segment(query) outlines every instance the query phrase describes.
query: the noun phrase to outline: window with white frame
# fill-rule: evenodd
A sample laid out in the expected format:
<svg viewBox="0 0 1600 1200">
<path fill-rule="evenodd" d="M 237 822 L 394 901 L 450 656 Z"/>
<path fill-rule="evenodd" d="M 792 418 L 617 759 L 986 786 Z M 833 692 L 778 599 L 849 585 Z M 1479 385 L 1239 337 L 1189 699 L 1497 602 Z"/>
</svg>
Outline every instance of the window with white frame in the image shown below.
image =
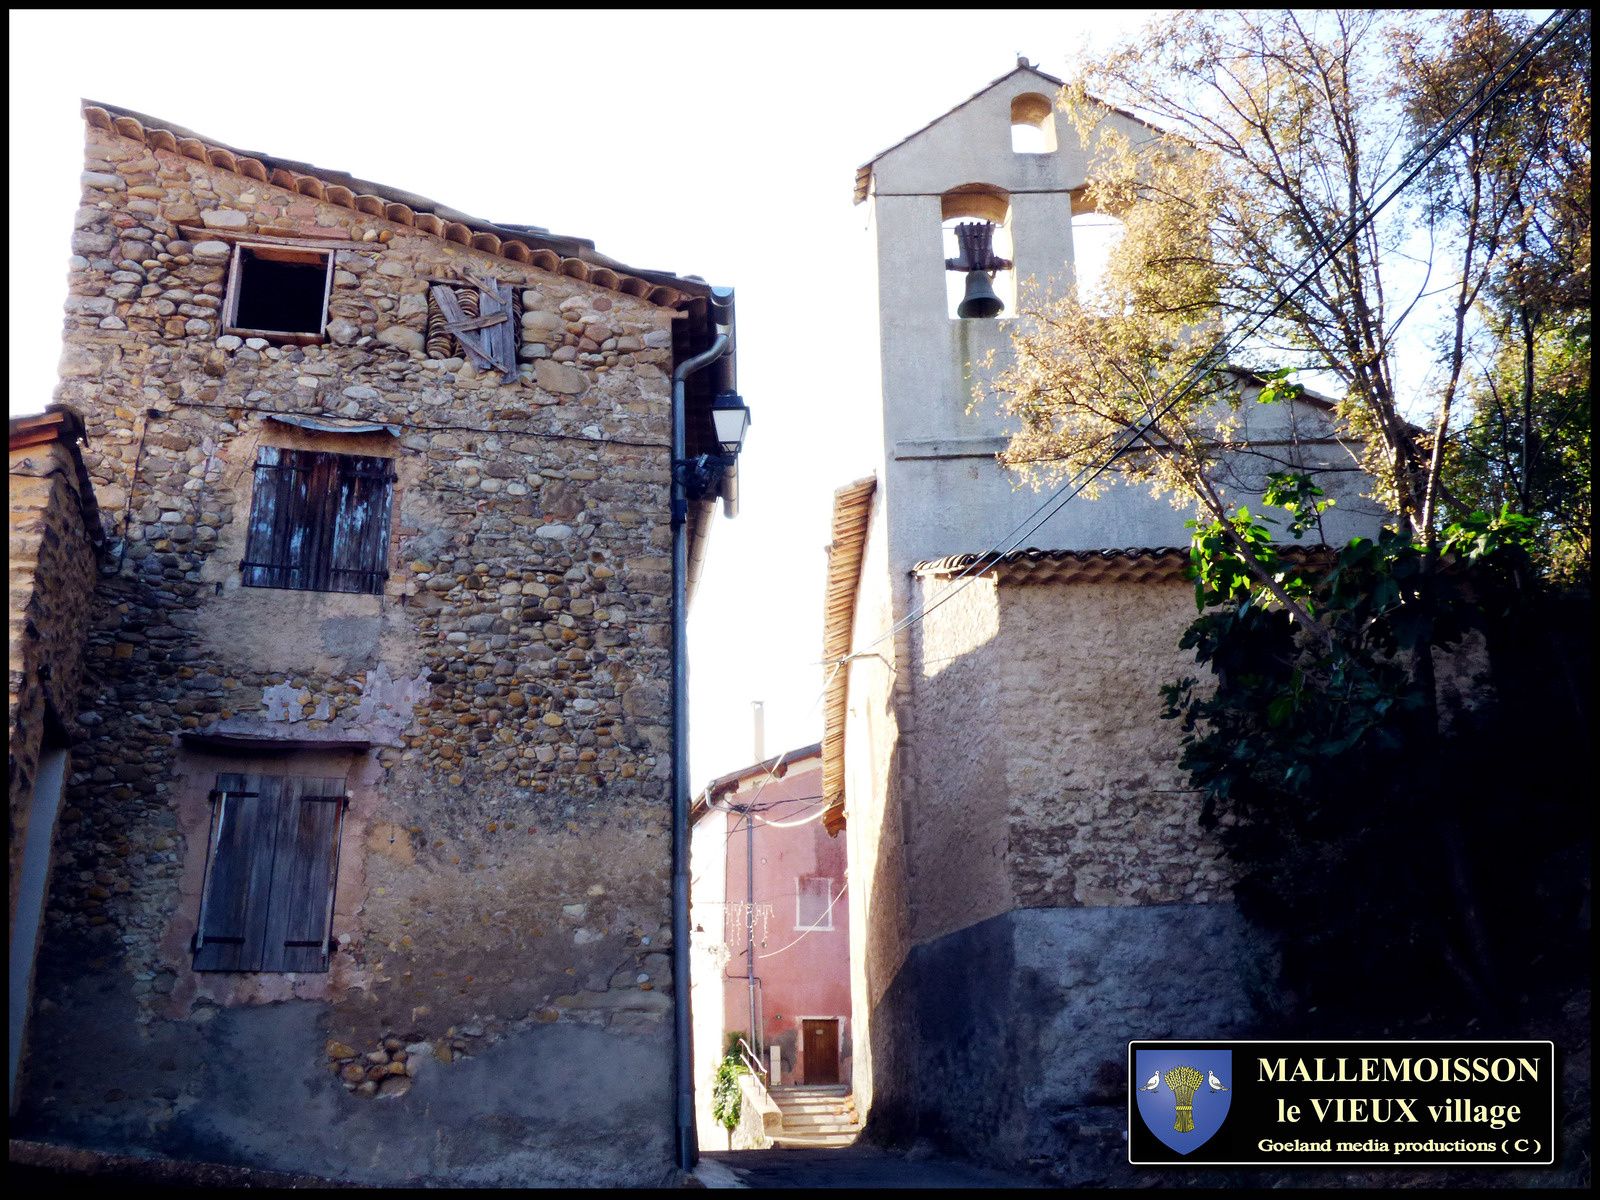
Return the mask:
<svg viewBox="0 0 1600 1200">
<path fill-rule="evenodd" d="M 796 930 L 829 930 L 833 929 L 832 906 L 836 883 L 832 878 L 817 876 L 803 876 L 797 878 Z"/>
</svg>

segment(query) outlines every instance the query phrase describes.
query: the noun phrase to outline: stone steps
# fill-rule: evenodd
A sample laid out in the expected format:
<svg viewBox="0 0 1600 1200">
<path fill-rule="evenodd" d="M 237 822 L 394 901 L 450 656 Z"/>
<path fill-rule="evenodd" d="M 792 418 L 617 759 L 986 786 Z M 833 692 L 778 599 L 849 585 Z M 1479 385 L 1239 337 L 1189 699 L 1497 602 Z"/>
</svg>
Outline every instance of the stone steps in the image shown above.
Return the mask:
<svg viewBox="0 0 1600 1200">
<path fill-rule="evenodd" d="M 772 1089 L 770 1096 L 783 1114 L 782 1132 L 774 1136 L 773 1143 L 776 1148 L 838 1148 L 853 1145 L 860 1131 L 860 1122 L 849 1085 L 791 1086 Z"/>
<path fill-rule="evenodd" d="M 857 1137 L 856 1132 L 820 1135 L 793 1135 L 785 1134 L 773 1139 L 773 1148 L 780 1149 L 828 1148 L 846 1148 L 854 1145 Z"/>
</svg>

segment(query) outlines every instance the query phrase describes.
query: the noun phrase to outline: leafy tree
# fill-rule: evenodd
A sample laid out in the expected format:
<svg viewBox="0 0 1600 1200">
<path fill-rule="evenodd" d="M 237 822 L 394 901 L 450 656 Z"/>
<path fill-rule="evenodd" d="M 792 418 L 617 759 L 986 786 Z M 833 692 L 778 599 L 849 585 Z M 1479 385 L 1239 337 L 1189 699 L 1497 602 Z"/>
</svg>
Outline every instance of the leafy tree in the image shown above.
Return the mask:
<svg viewBox="0 0 1600 1200">
<path fill-rule="evenodd" d="M 1430 546 L 1442 521 L 1470 514 L 1484 497 L 1452 487 L 1464 392 L 1486 349 L 1483 298 L 1587 297 L 1587 16 L 1581 17 L 1435 158 L 1423 191 L 1381 213 L 1373 206 L 1436 135 L 1489 78 L 1483 61 L 1503 63 L 1531 29 L 1520 17 L 1464 14 L 1441 33 L 1431 13 L 1339 12 L 1188 13 L 1162 19 L 1069 84 L 1062 103 L 1093 153 L 1086 207 L 1120 216 L 1125 228 L 1096 294 L 1032 295 L 1023 308 L 1013 361 L 979 389 L 1021 422 L 1002 459 L 1042 485 L 1082 474 L 1122 440 L 1138 439 L 1119 472 L 1223 521 L 1230 505 L 1224 470 L 1240 429 L 1241 377 L 1217 357 L 1217 334 L 1275 310 L 1248 351 L 1278 370 L 1304 368 L 1333 374 L 1344 388 L 1338 419 L 1400 527 Z M 1437 274 L 1446 277 L 1449 305 L 1435 365 L 1420 394 L 1402 391 L 1396 377 L 1401 334 L 1428 309 Z M 1397 267 L 1416 257 L 1421 244 L 1428 276 L 1413 295 L 1394 295 Z M 1149 118 L 1150 135 L 1136 142 L 1108 121 L 1109 103 Z M 1540 272 L 1525 266 L 1534 245 L 1545 248 Z M 1562 272 L 1576 247 L 1582 264 Z"/>
<path fill-rule="evenodd" d="M 1456 284 L 1445 362 L 1447 386 L 1436 420 L 1434 450 L 1449 491 L 1471 506 L 1492 512 L 1504 505 L 1540 521 L 1535 550 L 1549 576 L 1572 583 L 1588 577 L 1591 413 L 1588 398 L 1590 276 L 1590 24 L 1584 11 L 1563 35 L 1540 53 L 1488 111 L 1447 148 L 1427 178 L 1423 212 L 1431 233 L 1462 247 L 1474 268 Z M 1397 32 L 1393 42 L 1402 66 L 1395 88 L 1414 139 L 1440 124 L 1497 64 L 1509 60 L 1530 30 L 1526 19 L 1493 11 L 1470 10 L 1443 15 L 1443 25 L 1426 38 L 1417 27 Z M 1467 402 L 1465 422 L 1451 430 L 1452 405 L 1459 391 Z"/>
<path fill-rule="evenodd" d="M 1127 446 L 1117 473 L 1196 510 L 1191 568 L 1201 614 L 1183 638 L 1212 681 L 1182 680 L 1167 690 L 1168 713 L 1184 726 L 1183 762 L 1241 872 L 1240 905 L 1286 937 L 1287 972 L 1311 997 L 1355 1010 L 1412 995 L 1440 998 L 1428 1016 L 1458 1015 L 1445 996 L 1491 1022 L 1506 1018 L 1535 961 L 1554 962 L 1553 940 L 1570 933 L 1587 860 L 1552 869 L 1551 830 L 1571 830 L 1572 792 L 1556 761 L 1527 762 L 1542 721 L 1580 746 L 1586 741 L 1586 679 L 1540 693 L 1538 665 L 1558 661 L 1547 634 L 1572 623 L 1537 585 L 1537 571 L 1586 578 L 1588 540 L 1588 17 L 1566 13 L 1521 69 L 1505 71 L 1533 30 L 1514 14 L 1290 11 L 1165 16 L 1068 85 L 1062 103 L 1092 153 L 1086 205 L 1121 217 L 1125 228 L 1097 291 L 1026 299 L 1010 362 L 979 388 L 1020 422 L 1002 459 L 1041 485 L 1091 472 L 1113 447 Z M 1344 390 L 1334 416 L 1393 521 L 1379 536 L 1316 552 L 1287 543 L 1317 533 L 1326 499 L 1313 475 L 1294 462 L 1269 475 L 1259 497 L 1240 495 L 1229 467 L 1247 444 L 1242 405 L 1292 398 L 1297 370 L 1332 374 Z M 1432 363 L 1417 385 L 1401 386 L 1403 336 L 1431 313 Z M 1440 685 L 1476 655 L 1491 667 L 1493 691 Z M 1224 359 L 1222 331 L 1253 328 L 1249 372 Z M 1132 139 L 1106 119 L 1110 105 L 1148 121 L 1148 135 Z M 1425 159 L 1436 150 L 1419 182 L 1381 212 L 1377 202 Z M 1375 964 L 1392 973 L 1393 987 L 1351 989 Z M 1537 936 L 1525 931 L 1530 912 L 1552 918 Z M 1245 500 L 1283 515 L 1252 514 Z"/>
</svg>

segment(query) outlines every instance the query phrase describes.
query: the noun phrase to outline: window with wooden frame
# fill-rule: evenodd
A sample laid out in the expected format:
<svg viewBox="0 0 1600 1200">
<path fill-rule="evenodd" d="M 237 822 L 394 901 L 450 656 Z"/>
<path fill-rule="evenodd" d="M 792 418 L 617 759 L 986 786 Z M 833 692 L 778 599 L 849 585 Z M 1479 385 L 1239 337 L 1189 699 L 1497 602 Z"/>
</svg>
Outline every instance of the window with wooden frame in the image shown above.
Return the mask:
<svg viewBox="0 0 1600 1200">
<path fill-rule="evenodd" d="M 334 254 L 328 249 L 240 242 L 234 246 L 224 307 L 225 332 L 239 336 L 255 336 L 281 342 L 312 344 L 324 341 L 334 268 Z"/>
<path fill-rule="evenodd" d="M 212 812 L 198 923 L 193 942 L 195 971 L 326 972 L 332 948 L 332 923 L 342 827 L 347 800 L 343 778 L 221 773 L 211 794 Z"/>
<path fill-rule="evenodd" d="M 426 352 L 430 358 L 466 357 L 481 369 L 497 370 L 507 377 L 516 373 L 521 314 L 520 293 L 513 285 L 475 275 L 467 283 L 429 280 Z"/>
<path fill-rule="evenodd" d="M 244 586 L 303 590 L 381 594 L 387 575 L 390 513 L 395 476 L 390 458 L 262 446 L 258 449 L 250 523 L 241 573 Z"/>
<path fill-rule="evenodd" d="M 833 928 L 832 911 L 834 880 L 828 877 L 812 876 L 802 876 L 797 878 L 796 930 L 829 930 Z"/>
</svg>

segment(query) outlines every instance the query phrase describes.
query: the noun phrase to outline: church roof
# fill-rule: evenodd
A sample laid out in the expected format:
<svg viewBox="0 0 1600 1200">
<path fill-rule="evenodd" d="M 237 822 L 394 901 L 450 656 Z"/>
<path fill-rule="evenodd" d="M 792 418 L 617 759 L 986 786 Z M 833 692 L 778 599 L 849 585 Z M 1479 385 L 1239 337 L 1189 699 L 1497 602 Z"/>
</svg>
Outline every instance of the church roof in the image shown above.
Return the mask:
<svg viewBox="0 0 1600 1200">
<path fill-rule="evenodd" d="M 1019 58 L 1017 66 L 978 90 L 969 97 L 879 153 L 857 169 L 855 182 L 854 203 L 859 204 L 865 200 L 869 192 L 874 165 L 888 154 L 911 141 L 953 113 L 1015 76 L 1021 74 L 1032 75 L 1054 88 L 1064 87 L 1064 81 L 1040 70 L 1023 58 Z"/>
</svg>

